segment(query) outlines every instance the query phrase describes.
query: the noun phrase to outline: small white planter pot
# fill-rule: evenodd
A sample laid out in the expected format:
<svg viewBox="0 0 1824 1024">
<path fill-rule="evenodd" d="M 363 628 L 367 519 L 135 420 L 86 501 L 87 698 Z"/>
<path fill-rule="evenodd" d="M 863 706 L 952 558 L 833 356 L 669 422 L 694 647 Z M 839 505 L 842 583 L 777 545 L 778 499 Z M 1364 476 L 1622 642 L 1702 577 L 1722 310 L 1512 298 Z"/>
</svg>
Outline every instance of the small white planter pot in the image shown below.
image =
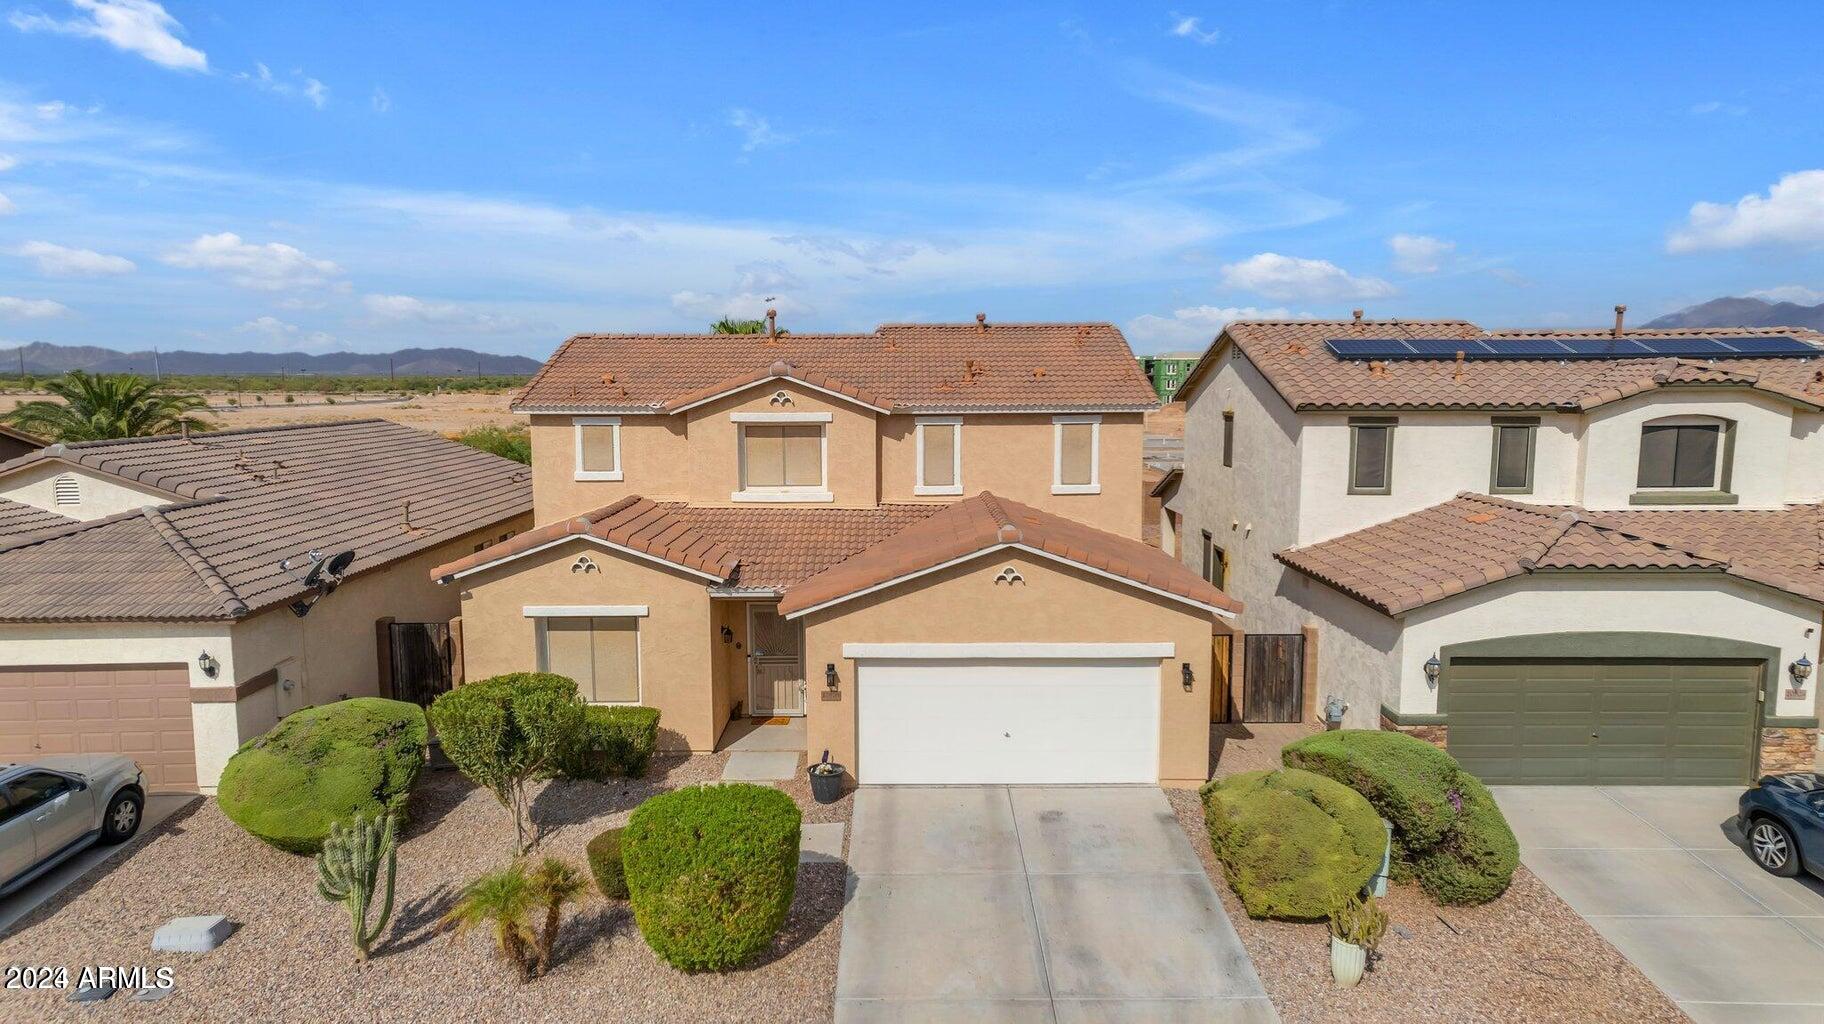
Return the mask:
<svg viewBox="0 0 1824 1024">
<path fill-rule="evenodd" d="M 1331 966 L 1333 977 L 1339 987 L 1352 987 L 1359 983 L 1365 970 L 1367 955 L 1367 949 L 1331 936 Z"/>
</svg>

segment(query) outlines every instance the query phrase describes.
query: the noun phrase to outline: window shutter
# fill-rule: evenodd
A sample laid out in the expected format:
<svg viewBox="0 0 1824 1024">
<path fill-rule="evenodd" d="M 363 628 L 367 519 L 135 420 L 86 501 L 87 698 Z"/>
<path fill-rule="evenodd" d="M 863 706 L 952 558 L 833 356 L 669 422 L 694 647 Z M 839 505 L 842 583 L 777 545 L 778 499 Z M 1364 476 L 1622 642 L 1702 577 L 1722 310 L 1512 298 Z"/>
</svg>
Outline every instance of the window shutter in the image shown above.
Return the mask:
<svg viewBox="0 0 1824 1024">
<path fill-rule="evenodd" d="M 592 645 L 593 655 L 594 700 L 605 702 L 632 702 L 639 700 L 638 669 L 638 639 L 637 620 L 633 618 L 598 618 L 593 619 Z"/>
</svg>

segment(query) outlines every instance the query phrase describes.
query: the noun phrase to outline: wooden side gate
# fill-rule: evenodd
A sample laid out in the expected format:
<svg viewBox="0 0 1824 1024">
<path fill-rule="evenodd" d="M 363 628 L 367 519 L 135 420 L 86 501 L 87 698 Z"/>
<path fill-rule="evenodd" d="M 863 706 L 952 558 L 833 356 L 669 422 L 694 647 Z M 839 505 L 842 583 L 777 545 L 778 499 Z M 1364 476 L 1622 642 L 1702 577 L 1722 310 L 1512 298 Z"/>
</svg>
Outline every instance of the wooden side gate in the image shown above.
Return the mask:
<svg viewBox="0 0 1824 1024">
<path fill-rule="evenodd" d="M 1303 704 L 1305 638 L 1303 634 L 1247 634 L 1244 640 L 1242 721 L 1269 723 L 1297 722 L 1301 720 Z"/>
<path fill-rule="evenodd" d="M 387 622 L 386 627 L 390 669 L 390 697 L 427 706 L 440 694 L 452 687 L 452 648 L 450 625 L 443 622 Z"/>
<path fill-rule="evenodd" d="M 1218 633 L 1212 635 L 1212 661 L 1213 683 L 1211 690 L 1210 721 L 1214 723 L 1227 723 L 1230 719 L 1232 676 L 1232 656 L 1234 636 Z"/>
</svg>

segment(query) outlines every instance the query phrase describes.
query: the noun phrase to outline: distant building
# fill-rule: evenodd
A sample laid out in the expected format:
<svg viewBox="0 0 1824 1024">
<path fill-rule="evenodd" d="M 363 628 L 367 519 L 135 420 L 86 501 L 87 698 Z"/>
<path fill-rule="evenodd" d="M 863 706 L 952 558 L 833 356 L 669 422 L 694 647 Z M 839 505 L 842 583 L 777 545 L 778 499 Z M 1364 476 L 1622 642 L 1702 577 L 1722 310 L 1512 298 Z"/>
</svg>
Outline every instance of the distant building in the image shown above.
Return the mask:
<svg viewBox="0 0 1824 1024">
<path fill-rule="evenodd" d="M 1142 370 L 1162 402 L 1169 402 L 1181 384 L 1198 362 L 1199 354 L 1190 352 L 1175 352 L 1139 358 Z"/>
</svg>

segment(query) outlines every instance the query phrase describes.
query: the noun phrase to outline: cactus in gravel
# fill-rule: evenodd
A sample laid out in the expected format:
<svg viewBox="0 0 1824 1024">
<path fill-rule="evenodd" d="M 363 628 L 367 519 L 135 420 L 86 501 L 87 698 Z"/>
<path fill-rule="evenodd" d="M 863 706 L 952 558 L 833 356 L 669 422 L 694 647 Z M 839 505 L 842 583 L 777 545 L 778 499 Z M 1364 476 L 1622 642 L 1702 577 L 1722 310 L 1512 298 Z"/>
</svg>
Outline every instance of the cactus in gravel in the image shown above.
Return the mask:
<svg viewBox="0 0 1824 1024">
<path fill-rule="evenodd" d="M 350 914 L 352 938 L 358 960 L 365 961 L 372 944 L 386 927 L 393 911 L 397 844 L 395 817 L 390 813 L 377 818 L 356 818 L 347 824 L 333 824 L 317 859 L 317 890 L 326 901 L 344 903 Z M 369 912 L 377 889 L 383 890 L 382 903 L 377 918 L 369 924 Z"/>
</svg>

